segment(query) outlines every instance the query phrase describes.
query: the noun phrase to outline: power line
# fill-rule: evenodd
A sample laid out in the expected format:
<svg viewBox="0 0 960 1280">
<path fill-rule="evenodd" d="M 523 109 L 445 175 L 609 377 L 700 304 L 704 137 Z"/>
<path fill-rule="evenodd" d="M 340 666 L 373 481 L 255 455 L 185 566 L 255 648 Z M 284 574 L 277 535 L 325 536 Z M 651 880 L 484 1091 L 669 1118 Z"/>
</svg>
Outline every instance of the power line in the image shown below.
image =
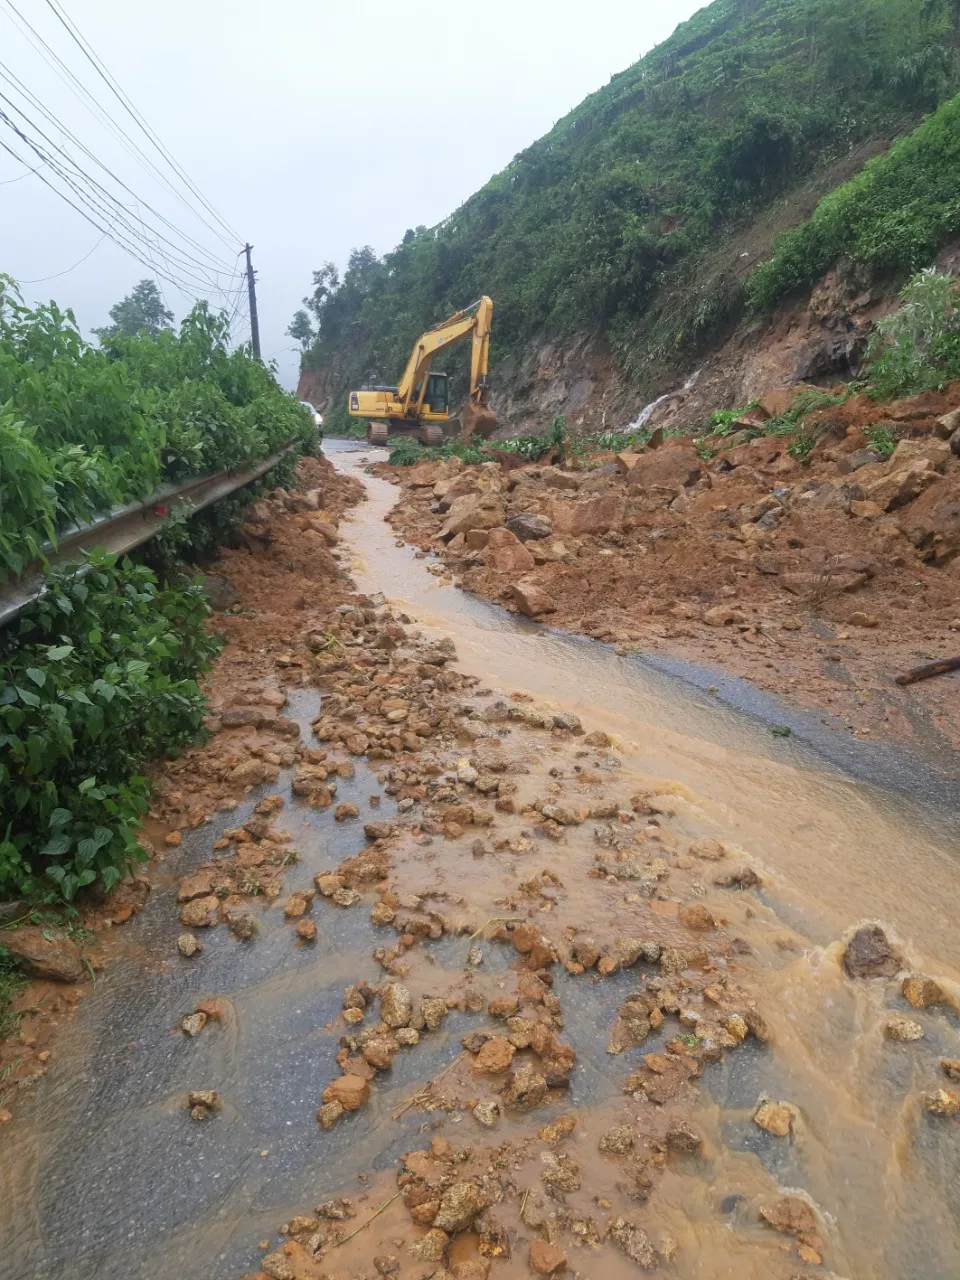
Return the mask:
<svg viewBox="0 0 960 1280">
<path fill-rule="evenodd" d="M 5 185 L 9 185 L 21 181 L 25 178 L 30 176 L 36 172 L 36 169 L 27 167 L 25 172 L 17 177 L 11 179 L 0 181 L 0 186 Z M 20 164 L 24 163 L 21 159 Z"/>
<path fill-rule="evenodd" d="M 8 87 L 21 94 L 34 109 L 38 110 L 51 125 L 72 142 L 94 163 L 136 201 L 148 209 L 168 227 L 209 259 L 210 263 L 225 269 L 231 269 L 226 260 L 218 257 L 141 198 L 105 164 L 34 94 L 26 86 L 6 64 L 0 61 L 0 78 L 7 81 Z M 22 109 L 14 107 L 22 117 L 27 118 Z M 66 155 L 62 148 L 58 148 L 62 154 Z"/>
<path fill-rule="evenodd" d="M 88 252 L 70 267 L 62 271 L 46 277 L 29 280 L 18 280 L 18 284 L 23 285 L 30 285 L 47 282 L 47 281 L 59 278 L 71 272 L 88 259 L 100 246 L 107 237 L 105 232 Z"/>
<path fill-rule="evenodd" d="M 220 215 L 174 158 L 116 80 L 71 19 L 66 14 L 58 0 L 47 0 L 48 6 L 120 103 L 180 179 L 217 222 L 236 242 L 241 238 Z"/>
</svg>

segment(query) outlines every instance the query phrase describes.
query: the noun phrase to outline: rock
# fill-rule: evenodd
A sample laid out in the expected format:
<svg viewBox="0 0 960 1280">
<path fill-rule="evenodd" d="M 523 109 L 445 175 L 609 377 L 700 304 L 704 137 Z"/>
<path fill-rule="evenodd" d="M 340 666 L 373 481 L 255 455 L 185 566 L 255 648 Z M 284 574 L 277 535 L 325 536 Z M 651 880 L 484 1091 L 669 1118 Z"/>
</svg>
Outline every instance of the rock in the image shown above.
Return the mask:
<svg viewBox="0 0 960 1280">
<path fill-rule="evenodd" d="M 635 1141 L 634 1131 L 630 1125 L 619 1125 L 610 1130 L 601 1137 L 599 1143 L 599 1150 L 606 1153 L 619 1154 L 625 1154 L 633 1148 Z"/>
<path fill-rule="evenodd" d="M 231 908 L 226 911 L 226 918 L 229 929 L 237 938 L 243 941 L 250 941 L 258 931 L 258 925 L 256 920 L 250 912 L 241 909 Z"/>
<path fill-rule="evenodd" d="M 420 1011 L 427 1031 L 439 1031 L 448 1012 L 446 1001 L 442 998 L 424 997 L 420 1003 Z"/>
<path fill-rule="evenodd" d="M 921 974 L 914 973 L 905 978 L 901 988 L 906 1001 L 916 1009 L 929 1009 L 929 1006 L 943 1004 L 944 998 L 942 985 L 932 978 L 926 978 Z"/>
<path fill-rule="evenodd" d="M 751 867 L 743 867 L 720 875 L 715 878 L 713 882 L 716 886 L 724 888 L 735 888 L 743 890 L 761 885 L 762 881 L 756 872 Z"/>
<path fill-rule="evenodd" d="M 371 921 L 374 925 L 383 926 L 391 924 L 397 915 L 397 910 L 384 901 L 378 901 L 371 910 Z"/>
<path fill-rule="evenodd" d="M 400 1261 L 395 1255 L 378 1255 L 373 1258 L 373 1266 L 378 1275 L 385 1276 L 392 1276 L 398 1273 L 400 1269 Z"/>
<path fill-rule="evenodd" d="M 335 821 L 342 822 L 352 818 L 358 818 L 360 813 L 359 808 L 354 802 L 343 802 L 337 805 L 334 813 Z"/>
<path fill-rule="evenodd" d="M 948 1077 L 954 1080 L 960 1080 L 960 1059 L 941 1059 L 941 1068 Z"/>
<path fill-rule="evenodd" d="M 678 1121 L 668 1128 L 665 1137 L 668 1150 L 682 1154 L 700 1154 L 703 1149 L 703 1137 L 684 1121 Z"/>
<path fill-rule="evenodd" d="M 395 1038 L 400 1045 L 406 1047 L 412 1047 L 418 1044 L 420 1036 L 418 1030 L 412 1027 L 402 1027 L 395 1030 Z"/>
<path fill-rule="evenodd" d="M 200 1012 L 196 1012 L 182 1018 L 180 1023 L 181 1029 L 186 1035 L 192 1038 L 200 1034 L 207 1022 L 207 1014 Z"/>
<path fill-rule="evenodd" d="M 2 939 L 3 946 L 15 959 L 24 973 L 33 978 L 69 983 L 83 982 L 89 974 L 80 949 L 68 936 L 56 928 L 25 926 L 4 932 Z"/>
<path fill-rule="evenodd" d="M 220 900 L 214 894 L 204 897 L 194 899 L 180 907 L 179 918 L 181 923 L 191 928 L 209 927 L 216 923 L 219 916 Z"/>
<path fill-rule="evenodd" d="M 211 895 L 214 890 L 213 878 L 207 873 L 198 873 L 181 879 L 178 888 L 177 903 L 185 903 L 197 898 Z"/>
<path fill-rule="evenodd" d="M 370 1095 L 369 1083 L 361 1077 L 351 1073 L 340 1076 L 329 1085 L 323 1092 L 322 1099 L 324 1103 L 338 1103 L 347 1111 L 353 1111 L 359 1109 L 368 1099 Z"/>
<path fill-rule="evenodd" d="M 387 822 L 372 822 L 364 825 L 364 833 L 367 839 L 373 842 L 390 838 L 395 833 L 395 829 L 393 825 Z"/>
<path fill-rule="evenodd" d="M 794 1125 L 798 1117 L 797 1109 L 789 1103 L 781 1102 L 764 1101 L 758 1107 L 753 1117 L 754 1123 L 774 1136 L 781 1137 L 789 1136 L 793 1131 Z"/>
<path fill-rule="evenodd" d="M 325 897 L 331 897 L 337 892 L 345 887 L 345 883 L 342 877 L 333 873 L 318 873 L 314 878 L 315 885 L 320 894 Z"/>
<path fill-rule="evenodd" d="M 201 953 L 203 949 L 203 944 L 193 935 L 189 933 L 185 933 L 180 935 L 177 942 L 178 953 L 185 958 L 191 958 Z"/>
<path fill-rule="evenodd" d="M 295 893 L 290 896 L 284 908 L 284 914 L 287 919 L 298 919 L 304 915 L 308 909 L 310 904 L 309 899 L 301 893 Z"/>
<path fill-rule="evenodd" d="M 575 735 L 580 735 L 584 732 L 582 723 L 579 717 L 573 713 L 569 712 L 555 714 L 552 718 L 552 724 L 554 728 L 563 730 L 571 733 Z"/>
<path fill-rule="evenodd" d="M 310 919 L 302 919 L 297 922 L 295 931 L 297 935 L 302 941 L 309 942 L 316 942 L 318 934 L 316 923 Z"/>
<path fill-rule="evenodd" d="M 275 780 L 279 775 L 279 770 L 274 771 L 267 763 L 260 759 L 252 758 L 238 764 L 228 775 L 228 781 L 240 786 L 256 786 L 267 780 Z"/>
<path fill-rule="evenodd" d="M 935 435 L 929 435 L 918 438 L 905 438 L 900 440 L 889 460 L 891 470 L 896 471 L 906 467 L 921 465 L 925 469 L 942 472 L 951 460 L 951 450 L 948 441 Z"/>
<path fill-rule="evenodd" d="M 511 585 L 510 589 L 512 597 L 521 613 L 530 617 L 537 617 L 549 613 L 556 612 L 557 606 L 554 600 L 537 584 L 529 581 L 520 581 Z"/>
<path fill-rule="evenodd" d="M 659 450 L 643 452 L 627 474 L 627 484 L 645 489 L 662 489 L 671 491 L 674 497 L 688 486 L 696 482 L 703 473 L 703 465 L 694 448 L 685 442 L 676 441 L 664 444 Z"/>
<path fill-rule="evenodd" d="M 607 492 L 576 501 L 569 501 L 552 498 L 547 505 L 547 514 L 556 532 L 573 538 L 606 534 L 611 530 L 620 528 L 624 520 L 625 502 L 619 493 Z"/>
<path fill-rule="evenodd" d="M 441 539 L 447 542 L 459 534 L 464 534 L 474 529 L 494 529 L 504 524 L 504 511 L 502 501 L 494 494 L 479 495 L 467 494 L 456 499 L 450 508 L 446 520 L 439 533 Z"/>
<path fill-rule="evenodd" d="M 881 455 L 872 448 L 863 448 L 841 457 L 837 463 L 837 472 L 842 475 L 850 474 L 865 466 L 872 465 L 883 461 Z"/>
<path fill-rule="evenodd" d="M 528 1110 L 540 1105 L 546 1096 L 548 1089 L 547 1080 L 529 1063 L 520 1067 L 511 1077 L 502 1095 L 504 1102 L 508 1105 L 520 1110 Z"/>
<path fill-rule="evenodd" d="M 439 1210 L 434 1221 L 434 1227 L 451 1234 L 464 1230 L 471 1226 L 477 1215 L 491 1205 L 490 1194 L 476 1182 L 471 1180 L 462 1180 L 453 1184 L 442 1196 Z"/>
<path fill-rule="evenodd" d="M 240 602 L 240 594 L 230 581 L 225 577 L 217 575 L 201 575 L 201 584 L 213 610 L 219 612 L 223 612 L 230 609 Z"/>
<path fill-rule="evenodd" d="M 502 1036 L 494 1036 L 481 1047 L 470 1069 L 477 1074 L 498 1074 L 509 1070 L 516 1051 L 514 1046 L 509 1040 Z"/>
<path fill-rule="evenodd" d="M 361 1053 L 366 1061 L 377 1070 L 388 1070 L 392 1065 L 394 1056 L 397 1051 L 396 1042 L 384 1037 L 380 1037 L 366 1042 Z"/>
<path fill-rule="evenodd" d="M 408 988 L 398 983 L 393 983 L 384 988 L 380 998 L 380 1014 L 382 1021 L 392 1028 L 399 1028 L 408 1026 L 413 1018 L 413 998 Z"/>
<path fill-rule="evenodd" d="M 529 1253 L 529 1268 L 537 1276 L 553 1276 L 565 1269 L 567 1262 L 567 1258 L 563 1251 L 555 1246 L 540 1239 L 536 1239 L 531 1242 Z"/>
<path fill-rule="evenodd" d="M 609 1226 L 609 1236 L 629 1259 L 645 1270 L 655 1270 L 659 1263 L 659 1257 L 646 1232 L 640 1227 L 627 1221 L 621 1217 L 614 1220 Z"/>
<path fill-rule="evenodd" d="M 267 1255 L 261 1260 L 260 1269 L 270 1280 L 296 1280 L 296 1273 L 288 1257 L 283 1250 L 278 1250 L 273 1253 Z"/>
<path fill-rule="evenodd" d="M 613 745 L 613 741 L 607 733 L 599 730 L 595 730 L 585 736 L 584 741 L 584 745 L 601 748 L 609 748 Z"/>
<path fill-rule="evenodd" d="M 762 1218 L 778 1231 L 791 1235 L 816 1234 L 818 1225 L 815 1214 L 809 1204 L 802 1198 L 792 1195 L 784 1195 L 771 1203 L 761 1206 L 759 1211 Z"/>
<path fill-rule="evenodd" d="M 578 1166 L 568 1155 L 543 1152 L 541 1157 L 544 1167 L 541 1173 L 541 1179 L 548 1188 L 563 1193 L 568 1193 L 580 1190 L 582 1183 Z"/>
<path fill-rule="evenodd" d="M 348 908 L 353 906 L 360 902 L 360 894 L 354 890 L 345 888 L 341 888 L 333 893 L 330 900 L 336 905 L 342 908 Z"/>
<path fill-rule="evenodd" d="M 483 553 L 483 562 L 485 566 L 497 572 L 513 575 L 521 575 L 529 572 L 535 568 L 535 561 L 533 556 L 526 548 L 517 536 L 507 528 L 490 530 L 487 545 Z"/>
<path fill-rule="evenodd" d="M 553 533 L 553 527 L 550 521 L 542 515 L 526 513 L 512 516 L 506 520 L 505 527 L 522 542 L 537 541 L 551 537 Z"/>
<path fill-rule="evenodd" d="M 960 408 L 949 412 L 937 418 L 934 428 L 934 432 L 937 437 L 944 440 L 950 440 L 955 433 L 960 429 Z"/>
<path fill-rule="evenodd" d="M 541 483 L 550 489 L 576 491 L 580 486 L 580 480 L 576 475 L 561 470 L 554 466 L 546 466 L 541 469 L 540 475 Z"/>
<path fill-rule="evenodd" d="M 571 1115 L 560 1115 L 545 1125 L 537 1132 L 540 1139 L 554 1146 L 568 1137 L 575 1131 L 577 1124 L 576 1118 Z"/>
<path fill-rule="evenodd" d="M 937 480 L 938 476 L 937 472 L 926 468 L 925 464 L 922 460 L 901 470 L 895 471 L 870 482 L 865 487 L 866 500 L 874 502 L 884 511 L 893 511 L 913 501 L 931 484 Z"/>
<path fill-rule="evenodd" d="M 719 628 L 729 625 L 746 623 L 746 616 L 740 608 L 729 606 L 715 606 L 705 610 L 702 621 L 709 626 Z"/>
<path fill-rule="evenodd" d="M 408 1253 L 422 1261 L 433 1262 L 443 1262 L 450 1237 L 441 1229 L 431 1229 L 420 1239 L 408 1245 Z"/>
<path fill-rule="evenodd" d="M 585 805 L 575 808 L 551 803 L 544 803 L 541 808 L 543 816 L 563 826 L 574 826 L 579 825 L 587 819 L 590 815 L 589 807 Z"/>
<path fill-rule="evenodd" d="M 921 1094 L 921 1104 L 928 1113 L 942 1117 L 951 1117 L 957 1115 L 960 1110 L 960 1095 L 953 1091 L 943 1088 Z"/>
<path fill-rule="evenodd" d="M 880 925 L 865 925 L 856 931 L 845 948 L 843 962 L 847 974 L 853 978 L 894 977 L 901 967 L 901 955 L 890 943 Z"/>
<path fill-rule="evenodd" d="M 496 1101 L 480 1101 L 472 1108 L 472 1115 L 475 1121 L 484 1128 L 492 1128 L 496 1126 L 500 1118 L 500 1109 Z"/>
<path fill-rule="evenodd" d="M 331 1128 L 345 1113 L 345 1109 L 339 1101 L 333 1101 L 320 1106 L 317 1112 L 317 1119 L 322 1129 L 327 1130 Z"/>
<path fill-rule="evenodd" d="M 687 928 L 698 931 L 706 931 L 716 928 L 716 922 L 708 909 L 700 903 L 686 907 L 681 908 L 678 914 L 679 922 Z"/>
<path fill-rule="evenodd" d="M 922 1039 L 924 1034 L 922 1024 L 898 1014 L 893 1014 L 887 1018 L 884 1028 L 885 1035 L 889 1039 L 902 1042 L 912 1042 Z"/>
<path fill-rule="evenodd" d="M 875 628 L 879 626 L 879 620 L 876 616 L 860 611 L 855 611 L 848 617 L 848 624 L 865 628 Z"/>
</svg>

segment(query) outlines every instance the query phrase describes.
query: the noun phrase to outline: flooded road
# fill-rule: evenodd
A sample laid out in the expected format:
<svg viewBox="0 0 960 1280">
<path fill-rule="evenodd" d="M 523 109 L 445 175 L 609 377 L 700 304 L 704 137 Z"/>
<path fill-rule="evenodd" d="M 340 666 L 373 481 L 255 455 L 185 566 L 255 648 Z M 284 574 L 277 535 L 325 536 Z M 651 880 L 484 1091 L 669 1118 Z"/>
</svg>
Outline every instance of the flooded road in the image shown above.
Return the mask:
<svg viewBox="0 0 960 1280">
<path fill-rule="evenodd" d="M 667 1166 L 645 1211 L 679 1246 L 662 1273 L 683 1280 L 765 1280 L 832 1274 L 851 1280 L 943 1280 L 960 1275 L 960 1122 L 919 1112 L 916 1091 L 940 1086 L 939 1058 L 960 1058 L 960 941 L 957 813 L 945 807 L 938 787 L 908 795 L 841 773 L 811 746 L 770 737 L 768 726 L 600 644 L 554 633 L 477 601 L 436 577 L 408 548 L 398 547 L 384 518 L 398 490 L 362 472 L 368 452 L 331 441 L 326 450 L 342 468 L 362 476 L 370 498 L 342 524 L 346 555 L 360 590 L 378 592 L 432 636 L 455 641 L 458 667 L 498 693 L 531 695 L 539 707 L 574 713 L 612 738 L 617 761 L 604 766 L 618 795 L 654 794 L 675 841 L 718 840 L 750 861 L 763 883 L 755 893 L 716 890 L 680 856 L 674 875 L 744 942 L 742 974 L 771 1028 L 768 1047 L 751 1040 L 704 1071 L 696 1119 L 707 1145 L 695 1160 Z M 378 939 L 365 911 L 322 910 L 316 947 L 294 950 L 278 907 L 264 911 L 257 943 L 243 948 L 223 929 L 210 933 L 201 967 L 170 960 L 175 879 L 203 861 L 213 837 L 251 814 L 257 791 L 237 811 L 186 837 L 144 912 L 124 930 L 109 967 L 60 1041 L 56 1066 L 0 1141 L 0 1280 L 182 1280 L 230 1280 L 257 1271 L 260 1241 L 276 1243 L 277 1225 L 373 1175 L 369 1212 L 393 1191 L 388 1176 L 402 1153 L 429 1140 L 422 1111 L 397 1112 L 424 1081 L 450 1066 L 477 1020 L 458 1010 L 411 1055 L 399 1058 L 366 1107 L 327 1133 L 313 1119 L 336 1052 L 341 993 L 350 982 L 379 980 L 370 954 Z M 565 1106 L 581 1118 L 575 1150 L 585 1185 L 571 1200 L 585 1214 L 619 1185 L 620 1171 L 596 1151 L 596 1135 L 624 1118 L 623 1078 L 642 1061 L 637 1047 L 615 1057 L 605 1049 L 611 1024 L 636 980 L 625 970 L 599 984 L 558 969 L 553 985 L 578 1062 Z M 637 896 L 590 878 L 596 850 L 586 827 L 569 829 L 565 843 L 537 848 L 535 868 L 564 886 L 537 920 L 607 938 L 636 930 Z M 469 860 L 469 841 L 450 850 L 403 854 L 398 873 L 407 892 L 466 894 L 485 920 L 520 878 L 517 859 Z M 893 983 L 849 981 L 838 962 L 844 941 L 858 922 L 879 919 L 913 969 L 937 978 L 948 1003 L 912 1011 Z M 819 1208 L 828 1242 L 825 1266 L 803 1271 L 787 1240 L 757 1222 L 756 1204 L 776 1189 L 801 1188 Z M 302 860 L 287 876 L 286 892 L 363 848 L 363 833 L 300 805 L 286 814 Z M 442 977 L 460 981 L 469 939 L 449 935 L 419 947 L 408 980 L 418 995 Z M 176 1024 L 201 996 L 221 997 L 229 1010 L 221 1028 L 188 1044 Z M 528 756 L 531 788 L 573 767 L 538 738 L 516 731 L 514 741 Z M 336 798 L 357 803 L 363 821 L 393 817 L 392 801 L 370 808 L 376 774 L 361 764 Z M 775 1138 L 753 1122 L 757 1101 L 763 1097 L 790 1101 L 800 1118 L 790 1139 Z M 372 1275 L 373 1233 L 318 1272 L 336 1280 Z M 225 1109 L 212 1125 L 191 1125 L 181 1110 L 185 1090 L 217 1087 Z M 571 1255 L 570 1275 L 618 1280 L 640 1273 L 622 1256 L 596 1264 L 588 1250 Z M 917 1044 L 885 1040 L 882 1025 L 891 1012 L 906 1012 L 924 1027 Z M 483 950 L 488 997 L 506 980 L 510 957 L 491 944 Z M 321 695 L 302 688 L 288 710 L 308 735 Z M 478 1141 L 477 1127 L 460 1112 L 446 1113 L 446 1138 Z M 526 1252 L 494 1264 L 491 1279 L 529 1276 Z M 382 1217 L 377 1244 L 399 1234 L 407 1213 L 399 1203 Z M 504 1124 L 503 1138 L 534 1131 L 548 1116 Z M 667 1032 L 647 1040 L 642 1052 L 661 1051 Z M 421 1264 L 402 1277 L 433 1274 Z"/>
</svg>

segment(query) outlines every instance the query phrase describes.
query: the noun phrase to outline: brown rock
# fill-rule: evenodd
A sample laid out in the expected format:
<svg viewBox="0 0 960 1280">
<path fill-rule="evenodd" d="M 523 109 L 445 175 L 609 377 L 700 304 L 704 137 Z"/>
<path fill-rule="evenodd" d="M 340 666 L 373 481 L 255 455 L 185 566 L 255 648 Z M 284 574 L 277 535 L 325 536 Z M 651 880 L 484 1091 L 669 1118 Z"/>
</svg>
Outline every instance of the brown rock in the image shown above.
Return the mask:
<svg viewBox="0 0 960 1280">
<path fill-rule="evenodd" d="M 321 1106 L 317 1112 L 317 1119 L 322 1129 L 328 1130 L 342 1117 L 345 1112 L 343 1105 L 338 1101 L 332 1101 Z"/>
<path fill-rule="evenodd" d="M 938 479 L 937 471 L 927 469 L 923 459 L 904 468 L 883 476 L 868 483 L 865 488 L 866 500 L 876 503 L 884 511 L 892 511 L 908 504 L 918 497 L 928 486 Z"/>
<path fill-rule="evenodd" d="M 485 1043 L 480 1049 L 471 1067 L 472 1071 L 477 1074 L 497 1074 L 509 1070 L 516 1051 L 514 1046 L 509 1040 L 502 1036 L 496 1036 Z"/>
<path fill-rule="evenodd" d="M 540 1139 L 553 1145 L 562 1141 L 573 1133 L 576 1128 L 577 1122 L 575 1117 L 571 1115 L 561 1115 L 541 1128 L 538 1134 Z"/>
<path fill-rule="evenodd" d="M 299 938 L 306 942 L 312 942 L 316 941 L 318 932 L 316 923 L 313 920 L 304 918 L 298 921 L 296 928 L 296 933 Z"/>
<path fill-rule="evenodd" d="M 370 1095 L 369 1083 L 360 1077 L 352 1074 L 348 1074 L 337 1078 L 324 1091 L 322 1097 L 324 1103 L 338 1103 L 347 1111 L 353 1111 L 359 1109 L 368 1099 Z"/>
<path fill-rule="evenodd" d="M 380 1001 L 380 1014 L 382 1021 L 392 1028 L 407 1027 L 413 1018 L 413 998 L 408 988 L 398 983 L 393 983 L 385 987 L 381 994 Z"/>
<path fill-rule="evenodd" d="M 3 933 L 2 944 L 17 961 L 21 968 L 28 976 L 41 979 L 70 983 L 84 982 L 88 973 L 80 950 L 74 942 L 58 930 L 46 927 L 25 926 Z"/>
<path fill-rule="evenodd" d="M 951 1079 L 960 1081 L 960 1059 L 941 1059 L 941 1067 L 945 1074 Z"/>
<path fill-rule="evenodd" d="M 517 536 L 507 528 L 490 530 L 487 545 L 483 553 L 484 564 L 495 571 L 507 574 L 520 575 L 527 573 L 535 568 L 534 557 Z"/>
<path fill-rule="evenodd" d="M 180 908 L 179 917 L 181 923 L 191 928 L 197 928 L 208 927 L 216 923 L 219 914 L 220 900 L 214 895 L 194 899 L 186 903 Z"/>
<path fill-rule="evenodd" d="M 355 803 L 349 802 L 343 802 L 337 805 L 334 815 L 335 821 L 340 822 L 359 817 L 359 808 Z"/>
<path fill-rule="evenodd" d="M 688 486 L 698 480 L 703 473 L 703 465 L 692 445 L 679 442 L 666 444 L 658 450 L 643 453 L 634 464 L 627 475 L 627 484 L 645 489 L 662 489 L 672 491 L 675 496 Z"/>
<path fill-rule="evenodd" d="M 413 1256 L 423 1261 L 434 1262 L 440 1262 L 444 1259 L 449 1241 L 449 1236 L 441 1229 L 431 1229 L 424 1237 L 408 1245 L 408 1252 Z"/>
<path fill-rule="evenodd" d="M 669 1150 L 683 1154 L 701 1154 L 703 1147 L 703 1137 L 684 1121 L 677 1121 L 666 1132 L 666 1143 Z"/>
<path fill-rule="evenodd" d="M 471 1180 L 463 1180 L 454 1183 L 442 1196 L 439 1210 L 434 1221 L 434 1226 L 450 1234 L 464 1230 L 471 1226 L 476 1216 L 491 1204 L 490 1194 L 476 1182 Z"/>
<path fill-rule="evenodd" d="M 616 1154 L 625 1154 L 633 1148 L 635 1141 L 635 1136 L 631 1125 L 619 1125 L 610 1130 L 601 1137 L 599 1143 L 599 1148 L 601 1152 Z"/>
<path fill-rule="evenodd" d="M 609 1236 L 629 1259 L 645 1270 L 655 1270 L 659 1262 L 659 1257 L 649 1238 L 644 1230 L 622 1218 L 617 1218 L 609 1226 Z"/>
<path fill-rule="evenodd" d="M 854 978 L 894 977 L 901 967 L 901 955 L 891 944 L 882 929 L 877 925 L 866 925 L 857 930 L 845 948 L 843 962 L 847 974 Z"/>
<path fill-rule="evenodd" d="M 186 958 L 191 958 L 201 953 L 203 949 L 203 944 L 195 937 L 189 933 L 179 935 L 177 945 L 179 954 Z"/>
<path fill-rule="evenodd" d="M 467 494 L 456 499 L 450 508 L 445 522 L 440 531 L 439 536 L 443 541 L 449 541 L 460 533 L 464 534 L 474 529 L 484 529 L 491 530 L 504 524 L 504 513 L 502 501 L 494 494 Z"/>
<path fill-rule="evenodd" d="M 921 1104 L 928 1113 L 942 1117 L 952 1117 L 960 1113 L 960 1095 L 951 1090 L 938 1089 L 933 1091 L 921 1094 Z"/>
<path fill-rule="evenodd" d="M 798 1114 L 796 1109 L 790 1103 L 765 1101 L 758 1108 L 753 1117 L 754 1123 L 774 1136 L 785 1137 L 791 1134 Z"/>
<path fill-rule="evenodd" d="M 548 1091 L 547 1080 L 529 1063 L 520 1067 L 512 1076 L 502 1096 L 506 1104 L 520 1110 L 527 1110 L 538 1106 L 544 1099 Z"/>
<path fill-rule="evenodd" d="M 925 1008 L 944 1002 L 944 991 L 934 979 L 920 975 L 911 975 L 904 979 L 902 986 L 902 993 L 912 1007 L 917 1008 Z"/>
<path fill-rule="evenodd" d="M 213 878 L 207 873 L 197 873 L 180 880 L 177 897 L 178 903 L 184 903 L 196 898 L 210 895 L 214 892 Z"/>
<path fill-rule="evenodd" d="M 536 617 L 549 613 L 555 612 L 557 608 L 555 601 L 537 584 L 529 581 L 522 581 L 512 584 L 510 589 L 513 599 L 521 613 L 530 617 Z"/>
<path fill-rule="evenodd" d="M 817 1223 L 815 1215 L 809 1204 L 798 1196 L 785 1195 L 768 1204 L 761 1206 L 759 1211 L 762 1218 L 777 1230 L 786 1234 L 796 1235 L 817 1234 Z"/>
<path fill-rule="evenodd" d="M 567 1257 L 559 1248 L 540 1239 L 536 1239 L 530 1244 L 529 1257 L 529 1268 L 535 1275 L 544 1276 L 553 1276 L 565 1269 L 567 1262 Z"/>
<path fill-rule="evenodd" d="M 710 930 L 716 927 L 716 922 L 708 909 L 701 904 L 695 904 L 681 909 L 678 914 L 679 922 L 686 927 L 693 930 L 702 931 Z"/>
<path fill-rule="evenodd" d="M 898 1014 L 891 1014 L 886 1020 L 884 1029 L 885 1035 L 889 1039 L 901 1042 L 912 1042 L 922 1039 L 924 1034 L 922 1024 Z"/>
</svg>

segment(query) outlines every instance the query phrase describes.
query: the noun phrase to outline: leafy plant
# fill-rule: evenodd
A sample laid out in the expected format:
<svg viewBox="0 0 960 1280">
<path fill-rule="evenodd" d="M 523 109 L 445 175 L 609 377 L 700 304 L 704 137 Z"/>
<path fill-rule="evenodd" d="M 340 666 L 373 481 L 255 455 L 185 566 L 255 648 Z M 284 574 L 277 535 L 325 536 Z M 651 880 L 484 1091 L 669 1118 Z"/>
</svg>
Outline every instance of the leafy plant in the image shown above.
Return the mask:
<svg viewBox="0 0 960 1280">
<path fill-rule="evenodd" d="M 15 1032 L 19 1019 L 12 1009 L 13 1003 L 25 985 L 26 981 L 22 972 L 8 951 L 2 947 L 2 934 L 0 934 L 0 1040 L 7 1038 Z"/>
<path fill-rule="evenodd" d="M 893 430 L 885 424 L 877 424 L 866 429 L 864 433 L 872 448 L 884 459 L 891 457 L 899 442 Z"/>
<path fill-rule="evenodd" d="M 389 465 L 402 466 L 411 466 L 424 459 L 425 452 L 418 442 L 411 437 L 401 437 L 396 443 L 390 453 L 388 459 Z"/>
<path fill-rule="evenodd" d="M 915 275 L 902 290 L 900 308 L 880 319 L 871 337 L 868 352 L 871 394 L 882 397 L 908 394 L 928 389 L 941 388 L 949 381 L 960 376 L 960 299 L 955 279 L 931 267 Z"/>
<path fill-rule="evenodd" d="M 96 553 L 83 568 L 52 577 L 45 595 L 22 616 L 19 627 L 0 634 L 0 893 L 35 894 L 52 885 L 69 901 L 82 888 L 98 881 L 109 891 L 144 855 L 134 833 L 147 806 L 148 784 L 140 771 L 144 761 L 175 752 L 201 733 L 205 702 L 197 682 L 221 646 L 203 625 L 210 609 L 199 585 L 162 588 L 150 568 Z"/>
</svg>

